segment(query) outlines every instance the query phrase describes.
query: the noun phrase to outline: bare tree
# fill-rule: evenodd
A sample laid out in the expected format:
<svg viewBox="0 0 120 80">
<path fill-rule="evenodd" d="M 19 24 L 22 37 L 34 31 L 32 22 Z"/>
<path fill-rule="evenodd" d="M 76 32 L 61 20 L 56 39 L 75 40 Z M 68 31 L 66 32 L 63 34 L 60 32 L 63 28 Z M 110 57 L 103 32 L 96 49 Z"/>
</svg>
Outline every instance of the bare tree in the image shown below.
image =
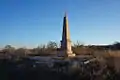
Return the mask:
<svg viewBox="0 0 120 80">
<path fill-rule="evenodd" d="M 74 42 L 74 47 L 83 47 L 84 45 L 82 42 L 78 41 L 75 43 Z"/>
<path fill-rule="evenodd" d="M 15 48 L 10 45 L 6 45 L 4 49 L 2 50 L 9 54 L 14 54 L 15 50 Z"/>
<path fill-rule="evenodd" d="M 25 56 L 26 54 L 26 49 L 24 48 L 20 48 L 16 50 L 15 53 L 17 56 Z"/>
<path fill-rule="evenodd" d="M 49 41 L 47 45 L 47 48 L 52 48 L 53 49 L 58 47 L 57 43 L 52 41 Z"/>
</svg>

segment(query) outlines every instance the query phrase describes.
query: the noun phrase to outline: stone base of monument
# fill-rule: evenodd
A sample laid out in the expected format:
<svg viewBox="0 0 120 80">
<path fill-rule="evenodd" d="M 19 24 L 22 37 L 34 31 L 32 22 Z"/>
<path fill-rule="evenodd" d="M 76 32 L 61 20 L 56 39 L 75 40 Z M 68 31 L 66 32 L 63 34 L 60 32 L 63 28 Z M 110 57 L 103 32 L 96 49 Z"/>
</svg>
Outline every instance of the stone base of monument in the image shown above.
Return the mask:
<svg viewBox="0 0 120 80">
<path fill-rule="evenodd" d="M 70 54 L 68 54 L 68 57 L 75 57 L 77 55 L 73 53 Z"/>
<path fill-rule="evenodd" d="M 63 51 L 59 52 L 58 51 L 57 57 L 75 57 L 76 55 L 77 54 L 71 53 L 66 53 Z"/>
</svg>

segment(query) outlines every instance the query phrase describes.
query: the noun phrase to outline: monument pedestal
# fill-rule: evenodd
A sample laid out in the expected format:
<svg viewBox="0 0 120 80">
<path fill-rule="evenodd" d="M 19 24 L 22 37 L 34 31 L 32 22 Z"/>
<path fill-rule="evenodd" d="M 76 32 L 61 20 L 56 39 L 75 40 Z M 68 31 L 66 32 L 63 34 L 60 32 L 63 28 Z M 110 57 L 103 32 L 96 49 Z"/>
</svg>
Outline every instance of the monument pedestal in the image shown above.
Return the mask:
<svg viewBox="0 0 120 80">
<path fill-rule="evenodd" d="M 68 53 L 68 57 L 75 57 L 77 55 L 73 53 L 70 53 L 69 55 Z"/>
<path fill-rule="evenodd" d="M 60 52 L 59 50 L 57 56 L 60 57 L 75 57 L 77 55 L 74 53 L 69 53 L 61 50 Z"/>
</svg>

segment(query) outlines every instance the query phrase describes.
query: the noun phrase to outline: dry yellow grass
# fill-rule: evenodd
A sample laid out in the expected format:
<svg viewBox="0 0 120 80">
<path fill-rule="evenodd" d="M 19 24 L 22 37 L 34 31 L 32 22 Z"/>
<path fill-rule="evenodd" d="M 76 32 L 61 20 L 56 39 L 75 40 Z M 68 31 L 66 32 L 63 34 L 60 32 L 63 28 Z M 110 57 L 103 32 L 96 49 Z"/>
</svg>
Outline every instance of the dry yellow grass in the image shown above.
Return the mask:
<svg viewBox="0 0 120 80">
<path fill-rule="evenodd" d="M 120 50 L 116 51 L 112 51 L 108 50 L 110 51 L 94 51 L 93 55 L 97 57 L 99 56 L 100 57 L 120 57 Z"/>
<path fill-rule="evenodd" d="M 108 66 L 112 66 L 116 69 L 115 70 L 119 72 L 120 70 L 120 63 L 119 65 L 120 59 L 120 50 L 114 51 L 109 51 L 111 50 L 107 51 L 96 51 L 94 52 L 94 56 L 98 57 L 99 60 L 100 57 L 104 58 L 104 59 L 103 63 L 105 60 L 105 62 Z"/>
<path fill-rule="evenodd" d="M 108 54 L 112 57 L 120 57 L 120 51 L 109 51 Z"/>
</svg>

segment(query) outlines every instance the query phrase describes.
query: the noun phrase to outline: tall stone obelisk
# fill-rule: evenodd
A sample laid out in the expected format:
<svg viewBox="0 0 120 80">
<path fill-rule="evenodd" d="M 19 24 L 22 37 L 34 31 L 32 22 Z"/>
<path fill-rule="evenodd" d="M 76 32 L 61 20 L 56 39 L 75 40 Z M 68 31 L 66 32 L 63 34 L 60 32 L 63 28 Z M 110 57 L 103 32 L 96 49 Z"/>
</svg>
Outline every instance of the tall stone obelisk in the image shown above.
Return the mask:
<svg viewBox="0 0 120 80">
<path fill-rule="evenodd" d="M 71 44 L 70 35 L 68 24 L 68 19 L 66 13 L 65 14 L 63 21 L 63 27 L 62 38 L 61 43 L 60 54 L 59 52 L 58 56 L 63 57 L 72 57 L 76 55 L 73 53 Z"/>
</svg>

